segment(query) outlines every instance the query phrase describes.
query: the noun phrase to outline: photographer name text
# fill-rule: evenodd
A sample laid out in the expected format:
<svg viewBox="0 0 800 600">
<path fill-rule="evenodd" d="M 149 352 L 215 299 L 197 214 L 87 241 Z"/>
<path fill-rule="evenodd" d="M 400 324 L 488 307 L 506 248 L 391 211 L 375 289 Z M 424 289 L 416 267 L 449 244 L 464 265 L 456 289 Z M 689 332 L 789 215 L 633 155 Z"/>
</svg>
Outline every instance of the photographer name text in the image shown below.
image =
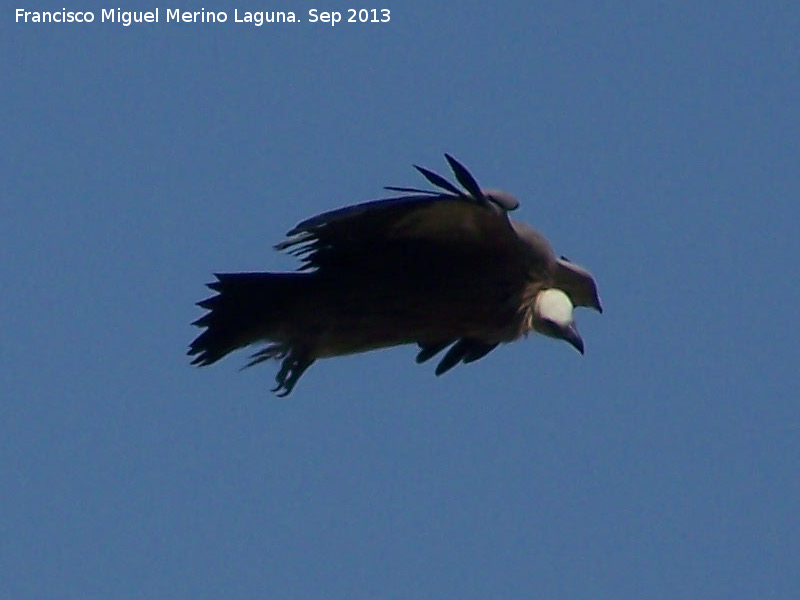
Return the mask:
<svg viewBox="0 0 800 600">
<path fill-rule="evenodd" d="M 210 11 L 203 9 L 199 11 L 187 11 L 179 9 L 163 9 L 156 8 L 146 11 L 125 11 L 119 8 L 103 9 L 99 11 L 74 11 L 63 9 L 59 11 L 30 11 L 18 7 L 15 12 L 17 23 L 24 24 L 54 23 L 59 24 L 114 23 L 127 27 L 133 25 L 162 23 L 207 24 L 224 23 L 247 24 L 255 26 L 278 23 L 296 23 L 303 22 L 302 18 L 292 11 L 251 11 L 235 9 L 230 16 L 228 11 Z M 309 9 L 304 21 L 332 26 L 342 23 L 390 23 L 391 15 L 389 9 L 367 8 L 350 8 L 342 11 Z"/>
</svg>

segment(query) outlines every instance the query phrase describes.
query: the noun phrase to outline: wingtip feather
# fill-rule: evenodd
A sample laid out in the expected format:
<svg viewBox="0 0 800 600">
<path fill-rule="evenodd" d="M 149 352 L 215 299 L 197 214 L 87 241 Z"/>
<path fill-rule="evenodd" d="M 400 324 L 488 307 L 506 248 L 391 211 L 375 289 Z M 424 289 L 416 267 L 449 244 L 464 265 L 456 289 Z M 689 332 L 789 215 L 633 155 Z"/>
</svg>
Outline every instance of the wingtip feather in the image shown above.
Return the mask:
<svg viewBox="0 0 800 600">
<path fill-rule="evenodd" d="M 476 180 L 465 166 L 448 153 L 445 153 L 445 157 L 459 182 L 473 197 L 480 200 L 484 199 L 484 194 Z"/>
</svg>

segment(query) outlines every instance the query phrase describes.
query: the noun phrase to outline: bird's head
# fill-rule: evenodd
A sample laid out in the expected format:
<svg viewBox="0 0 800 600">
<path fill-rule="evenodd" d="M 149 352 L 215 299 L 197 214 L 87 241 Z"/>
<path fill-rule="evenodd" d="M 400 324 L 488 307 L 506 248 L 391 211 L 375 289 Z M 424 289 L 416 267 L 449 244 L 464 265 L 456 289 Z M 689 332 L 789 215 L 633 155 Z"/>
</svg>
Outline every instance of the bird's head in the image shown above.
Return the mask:
<svg viewBox="0 0 800 600">
<path fill-rule="evenodd" d="M 573 305 L 568 295 L 559 289 L 549 288 L 538 293 L 534 301 L 532 325 L 534 330 L 548 337 L 565 340 L 582 354 L 584 353 L 584 344 L 573 320 Z"/>
</svg>

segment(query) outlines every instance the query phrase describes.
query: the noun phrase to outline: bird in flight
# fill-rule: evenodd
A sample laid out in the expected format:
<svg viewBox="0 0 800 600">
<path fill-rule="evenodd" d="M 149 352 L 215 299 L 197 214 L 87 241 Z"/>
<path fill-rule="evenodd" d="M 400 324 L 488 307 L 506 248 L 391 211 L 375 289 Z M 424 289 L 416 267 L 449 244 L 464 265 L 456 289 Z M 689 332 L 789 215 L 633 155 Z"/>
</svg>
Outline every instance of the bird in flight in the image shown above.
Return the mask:
<svg viewBox="0 0 800 600">
<path fill-rule="evenodd" d="M 217 280 L 206 285 L 217 294 L 196 303 L 207 312 L 192 324 L 204 329 L 188 348 L 194 365 L 208 366 L 237 349 L 264 341 L 269 344 L 252 355 L 247 367 L 272 359 L 281 360 L 273 391 L 282 396 L 289 395 L 304 372 L 318 359 L 407 344 L 418 344 L 417 363 L 423 363 L 447 349 L 435 371 L 438 376 L 460 363 L 470 363 L 484 357 L 501 343 L 515 341 L 531 332 L 566 341 L 582 354 L 585 346 L 573 320 L 573 307 L 587 307 L 603 312 L 596 284 L 590 273 L 563 257 L 557 257 L 546 239 L 533 228 L 508 218 L 520 203 L 506 192 L 481 188 L 469 171 L 449 154 L 444 155 L 461 188 L 429 169 L 414 166 L 436 190 L 392 186 L 385 188 L 401 195 L 337 209 L 310 218 L 296 225 L 275 248 L 295 255 L 303 262 L 296 273 L 259 272 L 214 274 Z"/>
</svg>

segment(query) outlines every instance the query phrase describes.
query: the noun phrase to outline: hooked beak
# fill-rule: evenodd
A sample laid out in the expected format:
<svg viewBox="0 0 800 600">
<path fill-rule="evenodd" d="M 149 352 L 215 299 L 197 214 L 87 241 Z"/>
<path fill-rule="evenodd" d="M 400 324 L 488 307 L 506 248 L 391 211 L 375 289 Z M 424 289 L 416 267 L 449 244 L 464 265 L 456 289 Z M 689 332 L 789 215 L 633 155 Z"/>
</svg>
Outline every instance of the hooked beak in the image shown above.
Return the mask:
<svg viewBox="0 0 800 600">
<path fill-rule="evenodd" d="M 569 343 L 583 355 L 584 353 L 584 343 L 574 323 L 562 330 L 563 339 Z"/>
</svg>

